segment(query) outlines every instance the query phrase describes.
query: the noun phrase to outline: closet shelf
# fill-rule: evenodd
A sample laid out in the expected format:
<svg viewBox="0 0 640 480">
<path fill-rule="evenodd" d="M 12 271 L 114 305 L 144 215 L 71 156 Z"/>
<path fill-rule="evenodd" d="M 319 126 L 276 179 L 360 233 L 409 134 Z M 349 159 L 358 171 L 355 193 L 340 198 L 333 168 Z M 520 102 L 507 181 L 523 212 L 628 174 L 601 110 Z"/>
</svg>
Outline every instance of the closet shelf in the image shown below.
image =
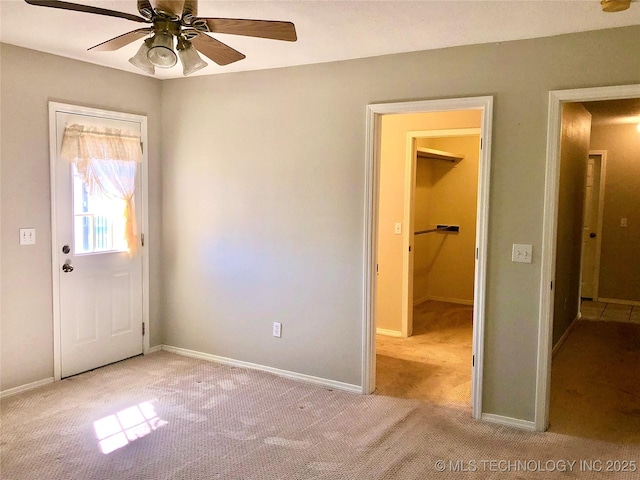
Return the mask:
<svg viewBox="0 0 640 480">
<path fill-rule="evenodd" d="M 442 160 L 447 161 L 453 163 L 464 159 L 464 155 L 428 148 L 417 148 L 417 154 L 418 158 L 430 159 L 435 160 Z"/>
</svg>

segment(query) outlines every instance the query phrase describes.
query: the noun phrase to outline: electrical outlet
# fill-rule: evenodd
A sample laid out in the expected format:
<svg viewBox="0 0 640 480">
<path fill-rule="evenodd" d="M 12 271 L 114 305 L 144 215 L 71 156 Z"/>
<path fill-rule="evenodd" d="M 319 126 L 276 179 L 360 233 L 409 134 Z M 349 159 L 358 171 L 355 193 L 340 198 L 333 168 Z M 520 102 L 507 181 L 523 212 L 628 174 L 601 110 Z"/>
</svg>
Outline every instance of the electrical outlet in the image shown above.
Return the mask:
<svg viewBox="0 0 640 480">
<path fill-rule="evenodd" d="M 273 325 L 273 336 L 279 338 L 281 337 L 281 323 L 279 322 L 274 322 Z"/>
<path fill-rule="evenodd" d="M 512 262 L 527 263 L 532 263 L 532 245 L 518 244 L 513 244 L 512 255 Z"/>
<path fill-rule="evenodd" d="M 628 227 L 628 219 L 626 218 L 621 218 L 620 222 L 620 226 L 623 227 Z"/>
<path fill-rule="evenodd" d="M 402 223 L 398 222 L 394 224 L 394 234 L 399 235 L 402 233 Z"/>
<path fill-rule="evenodd" d="M 32 245 L 36 243 L 36 239 L 35 228 L 23 228 L 19 230 L 20 237 L 19 242 L 20 245 Z"/>
</svg>

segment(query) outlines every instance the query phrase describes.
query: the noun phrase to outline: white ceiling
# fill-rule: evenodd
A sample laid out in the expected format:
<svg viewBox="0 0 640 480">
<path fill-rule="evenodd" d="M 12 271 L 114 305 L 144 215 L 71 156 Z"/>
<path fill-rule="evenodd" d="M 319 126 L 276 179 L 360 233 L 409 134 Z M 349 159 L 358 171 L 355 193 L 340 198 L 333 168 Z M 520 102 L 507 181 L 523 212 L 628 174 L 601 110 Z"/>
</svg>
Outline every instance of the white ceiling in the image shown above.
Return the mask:
<svg viewBox="0 0 640 480">
<path fill-rule="evenodd" d="M 193 75 L 205 75 L 326 62 L 463 45 L 523 39 L 640 24 L 640 3 L 634 2 L 628 10 L 617 13 L 602 13 L 599 0 L 562 0 L 506 1 L 474 0 L 370 1 L 292 0 L 286 1 L 200 0 L 199 17 L 225 17 L 293 21 L 297 27 L 298 41 L 294 43 L 219 34 L 213 36 L 247 55 L 246 59 L 224 67 L 212 63 Z M 127 62 L 138 50 L 139 41 L 114 52 L 88 52 L 87 48 L 145 25 L 123 19 L 28 5 L 22 0 L 0 0 L 0 41 L 7 43 L 140 74 L 145 74 Z M 136 0 L 72 0 L 81 3 L 136 14 Z M 178 65 L 170 69 L 156 69 L 156 77 L 164 79 L 182 77 L 182 68 Z"/>
</svg>

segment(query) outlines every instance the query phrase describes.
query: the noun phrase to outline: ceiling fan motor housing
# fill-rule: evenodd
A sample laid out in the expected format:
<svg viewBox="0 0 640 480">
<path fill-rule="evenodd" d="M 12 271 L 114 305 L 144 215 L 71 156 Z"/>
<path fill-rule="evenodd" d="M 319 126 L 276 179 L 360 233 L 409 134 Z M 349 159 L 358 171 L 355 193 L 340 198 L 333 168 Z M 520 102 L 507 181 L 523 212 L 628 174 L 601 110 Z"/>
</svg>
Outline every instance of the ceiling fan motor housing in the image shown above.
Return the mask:
<svg viewBox="0 0 640 480">
<path fill-rule="evenodd" d="M 631 0 L 601 0 L 601 4 L 603 12 L 618 12 L 626 10 L 630 7 Z"/>
</svg>

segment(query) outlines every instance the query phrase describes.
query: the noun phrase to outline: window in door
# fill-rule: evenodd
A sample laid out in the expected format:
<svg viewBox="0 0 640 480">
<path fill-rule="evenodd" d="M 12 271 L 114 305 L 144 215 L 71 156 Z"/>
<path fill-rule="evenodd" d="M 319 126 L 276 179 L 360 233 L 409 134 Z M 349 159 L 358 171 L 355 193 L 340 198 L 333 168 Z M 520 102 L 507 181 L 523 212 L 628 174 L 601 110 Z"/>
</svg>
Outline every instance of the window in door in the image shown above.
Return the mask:
<svg viewBox="0 0 640 480">
<path fill-rule="evenodd" d="M 126 205 L 122 198 L 111 198 L 99 193 L 89 194 L 86 187 L 75 165 L 72 165 L 73 179 L 73 203 L 74 225 L 74 254 L 89 254 L 111 252 L 123 252 L 128 250 L 125 236 L 125 218 L 123 214 Z"/>
</svg>

